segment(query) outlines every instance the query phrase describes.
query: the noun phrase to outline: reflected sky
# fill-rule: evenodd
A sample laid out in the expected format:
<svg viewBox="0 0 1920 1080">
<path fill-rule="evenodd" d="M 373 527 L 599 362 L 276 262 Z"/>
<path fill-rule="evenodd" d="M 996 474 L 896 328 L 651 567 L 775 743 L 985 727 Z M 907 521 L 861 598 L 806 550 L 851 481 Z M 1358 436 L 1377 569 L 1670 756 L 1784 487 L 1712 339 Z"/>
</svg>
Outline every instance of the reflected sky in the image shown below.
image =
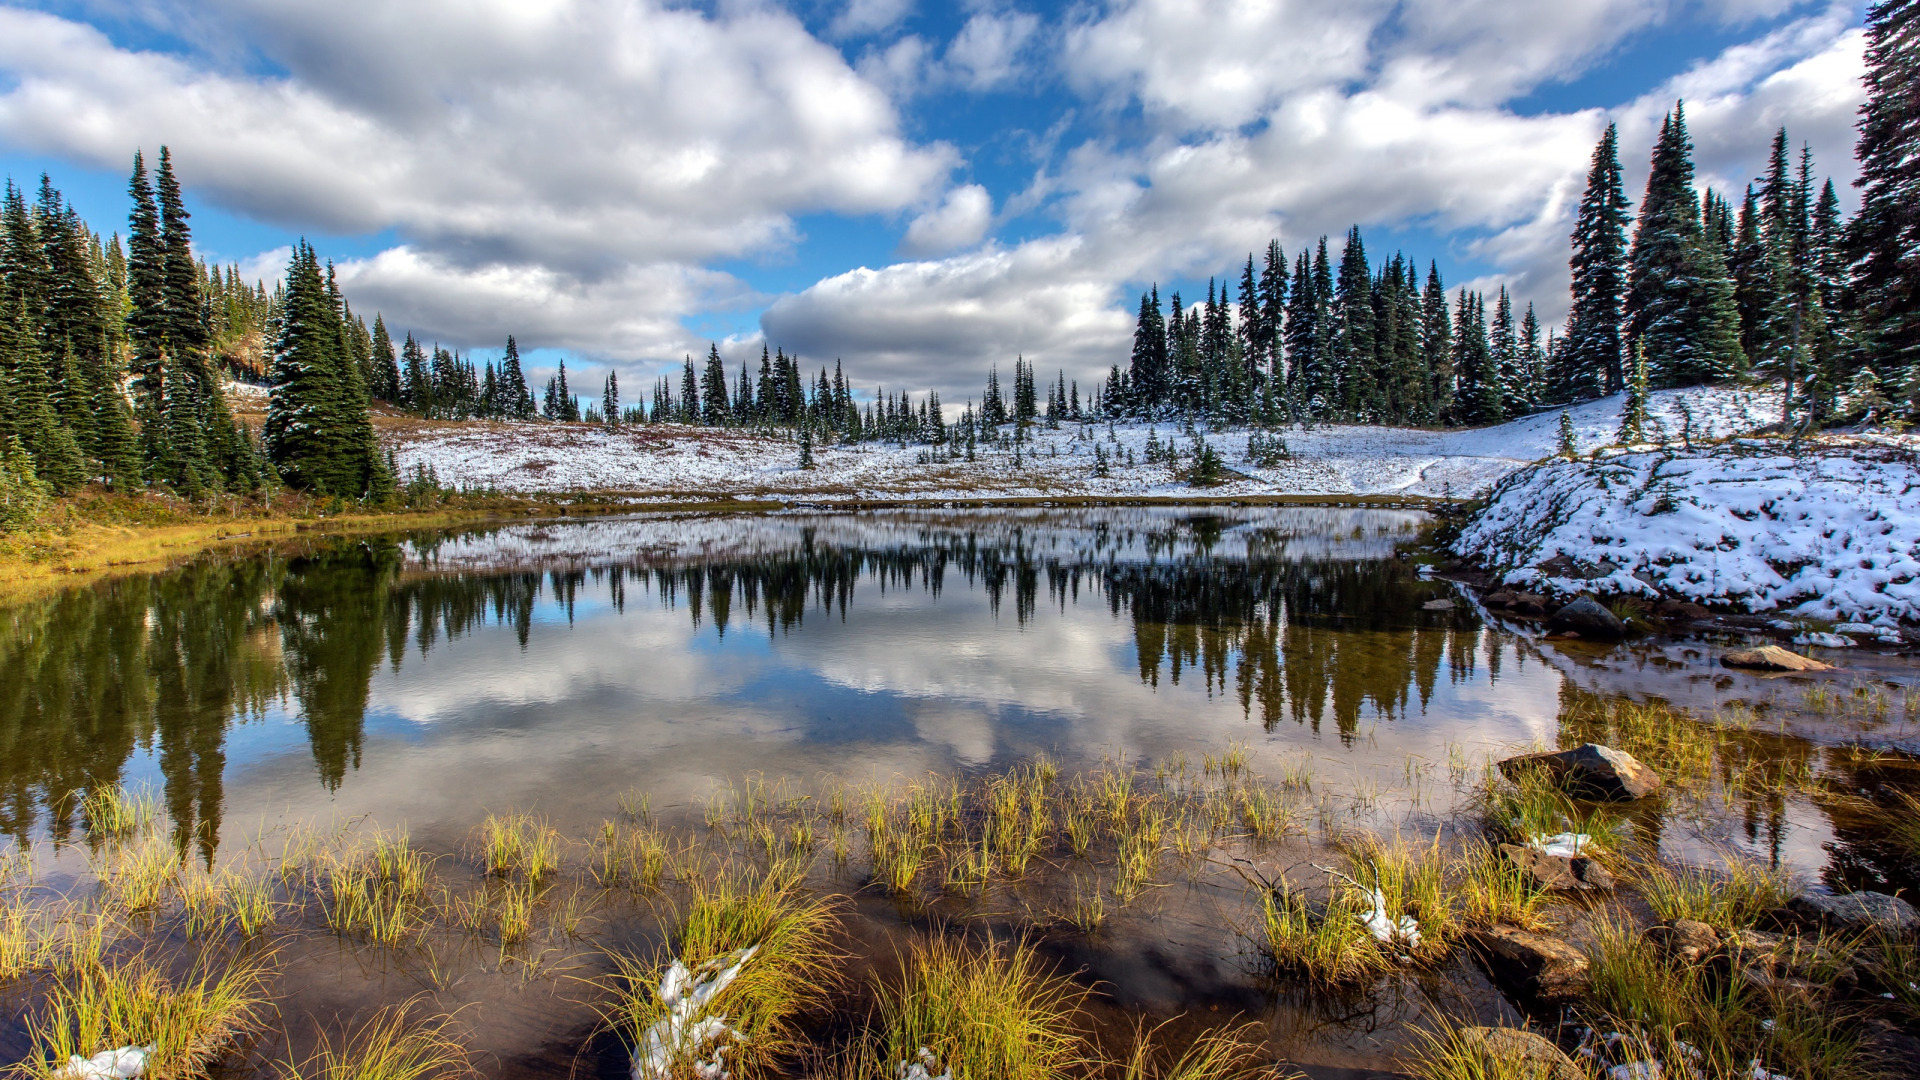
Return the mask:
<svg viewBox="0 0 1920 1080">
<path fill-rule="evenodd" d="M 535 808 L 569 831 L 591 827 L 625 790 L 651 792 L 655 808 L 686 806 L 748 775 L 852 779 L 1006 766 L 1044 752 L 1065 765 L 1218 755 L 1232 740 L 1249 744 L 1258 766 L 1309 756 L 1331 784 L 1395 788 L 1465 757 L 1552 740 L 1563 678 L 1522 640 L 1484 627 L 1471 606 L 1424 611 L 1454 586 L 1422 579 L 1402 553 L 1427 523 L 1417 512 L 1287 508 L 1119 508 L 617 518 L 340 542 L 112 582 L 8 612 L 0 639 L 0 779 L 15 837 L 71 827 L 46 809 L 61 792 L 115 777 L 163 790 L 183 840 L 208 850 L 282 819 L 366 816 L 432 843 L 454 843 L 488 810 Z"/>
</svg>

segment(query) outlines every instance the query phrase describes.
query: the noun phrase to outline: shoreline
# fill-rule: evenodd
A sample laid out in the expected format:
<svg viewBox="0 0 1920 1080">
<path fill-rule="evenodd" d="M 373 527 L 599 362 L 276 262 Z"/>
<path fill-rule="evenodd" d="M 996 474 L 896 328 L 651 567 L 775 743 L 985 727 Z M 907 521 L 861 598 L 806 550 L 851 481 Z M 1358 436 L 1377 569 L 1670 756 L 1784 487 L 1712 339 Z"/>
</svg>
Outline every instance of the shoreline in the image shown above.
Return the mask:
<svg viewBox="0 0 1920 1080">
<path fill-rule="evenodd" d="M 53 591 L 115 577 L 164 570 L 207 553 L 304 537 L 325 537 L 528 521 L 635 514 L 745 514 L 803 510 L 853 512 L 913 509 L 1064 508 L 1114 506 L 1282 506 L 1417 510 L 1443 515 L 1459 512 L 1463 502 L 1424 496 L 1348 495 L 1287 495 L 1095 496 L 976 495 L 964 498 L 834 498 L 678 492 L 659 502 L 640 492 L 596 491 L 570 493 L 555 499 L 470 507 L 448 506 L 386 512 L 352 512 L 330 515 L 256 508 L 256 517 L 240 513 L 150 524 L 105 522 L 80 518 L 28 530 L 0 542 L 0 604 L 29 600 Z"/>
</svg>

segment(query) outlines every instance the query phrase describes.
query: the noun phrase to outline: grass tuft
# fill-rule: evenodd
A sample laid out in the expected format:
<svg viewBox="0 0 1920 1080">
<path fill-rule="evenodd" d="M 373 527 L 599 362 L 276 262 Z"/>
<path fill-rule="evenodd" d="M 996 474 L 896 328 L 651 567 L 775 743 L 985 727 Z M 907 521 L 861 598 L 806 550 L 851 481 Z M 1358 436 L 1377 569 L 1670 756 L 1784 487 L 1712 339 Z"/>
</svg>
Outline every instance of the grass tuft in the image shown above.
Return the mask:
<svg viewBox="0 0 1920 1080">
<path fill-rule="evenodd" d="M 1085 1061 L 1085 1051 L 1076 1019 L 1086 992 L 1047 970 L 1029 943 L 1008 947 L 991 941 L 979 948 L 963 942 L 942 939 L 912 947 L 901 984 L 878 987 L 878 1023 L 882 1062 L 914 1061 L 922 1046 L 932 1051 L 940 1066 L 956 1080 L 1054 1080 Z"/>
<path fill-rule="evenodd" d="M 1728 852 L 1717 867 L 1700 867 L 1647 859 L 1635 880 L 1641 894 L 1660 920 L 1689 919 L 1724 929 L 1750 927 L 1761 915 L 1784 906 L 1794 895 L 1793 881 L 1788 873 Z"/>
<path fill-rule="evenodd" d="M 135 1045 L 153 1045 L 148 1075 L 171 1078 L 204 1076 L 243 1037 L 258 1028 L 267 1005 L 265 956 L 202 954 L 181 978 L 169 978 L 161 966 L 141 954 L 112 965 L 88 963 L 58 977 L 41 1009 L 28 1020 L 34 1050 L 24 1066 L 27 1076 L 52 1077 L 73 1056 L 89 1057 L 105 1049 Z"/>
<path fill-rule="evenodd" d="M 472 1072 L 465 1050 L 448 1032 L 450 1018 L 442 1017 L 415 1024 L 409 1020 L 406 1006 L 381 1009 L 364 1026 L 337 1041 L 324 1034 L 313 1055 L 297 1066 L 282 1066 L 284 1080 L 433 1080 L 466 1075 Z"/>
</svg>

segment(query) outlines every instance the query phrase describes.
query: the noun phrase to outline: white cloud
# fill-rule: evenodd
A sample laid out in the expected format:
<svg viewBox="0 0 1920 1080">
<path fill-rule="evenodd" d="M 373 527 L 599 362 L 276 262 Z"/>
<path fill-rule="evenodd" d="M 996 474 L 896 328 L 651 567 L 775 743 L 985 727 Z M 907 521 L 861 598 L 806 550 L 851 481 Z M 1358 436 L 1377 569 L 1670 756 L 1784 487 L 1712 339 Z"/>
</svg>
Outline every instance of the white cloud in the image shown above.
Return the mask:
<svg viewBox="0 0 1920 1080">
<path fill-rule="evenodd" d="M 1039 26 L 1039 19 L 1031 14 L 1017 12 L 1012 14 L 978 13 L 970 18 L 946 49 L 945 61 L 955 78 L 968 88 L 977 91 L 990 89 L 1006 83 L 1017 73 L 1020 54 L 1034 36 Z"/>
<path fill-rule="evenodd" d="M 172 144 L 184 180 L 199 196 L 246 215 L 296 228 L 348 233 L 395 230 L 407 244 L 384 262 L 436 270 L 395 276 L 380 297 L 416 310 L 471 311 L 523 327 L 546 322 L 554 305 L 646 314 L 575 326 L 568 336 L 578 347 L 607 352 L 661 336 L 654 325 L 692 312 L 661 308 L 659 294 L 621 290 L 701 278 L 712 261 L 776 251 L 795 240 L 794 215 L 888 213 L 918 205 L 942 188 L 957 156 L 943 144 L 918 145 L 904 137 L 889 98 L 783 11 L 747 4 L 710 16 L 681 7 L 623 0 L 392 4 L 372 0 L 306 0 L 277 4 L 216 0 L 188 16 L 161 8 L 182 29 L 213 21 L 239 35 L 284 75 L 253 75 L 202 56 L 124 48 L 90 25 L 0 6 L 0 142 L 119 170 L 136 147 Z M 475 282 L 495 308 L 432 292 Z M 459 339 L 467 323 L 431 327 Z M 668 289 L 667 296 L 694 300 L 701 290 Z M 207 39 L 216 55 L 230 43 Z"/>
<path fill-rule="evenodd" d="M 949 191 L 940 205 L 918 216 L 909 224 L 901 249 L 909 255 L 927 255 L 942 254 L 979 243 L 992 220 L 992 198 L 985 187 L 973 183 Z"/>
<path fill-rule="evenodd" d="M 912 12 L 913 0 L 849 0 L 844 8 L 831 24 L 831 32 L 838 37 L 854 37 L 884 32 L 896 26 Z"/>
</svg>

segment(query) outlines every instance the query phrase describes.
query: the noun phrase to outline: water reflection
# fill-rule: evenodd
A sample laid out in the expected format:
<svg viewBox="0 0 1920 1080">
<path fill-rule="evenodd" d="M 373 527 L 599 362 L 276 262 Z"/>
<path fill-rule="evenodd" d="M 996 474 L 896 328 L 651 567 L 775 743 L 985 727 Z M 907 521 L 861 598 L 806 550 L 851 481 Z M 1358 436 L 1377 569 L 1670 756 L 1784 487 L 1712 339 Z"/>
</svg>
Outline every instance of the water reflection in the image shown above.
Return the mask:
<svg viewBox="0 0 1920 1080">
<path fill-rule="evenodd" d="M 22 840 L 39 828 L 62 840 L 75 827 L 68 792 L 147 770 L 161 789 L 178 844 L 212 858 L 224 813 L 311 804 L 455 819 L 485 794 L 523 796 L 555 806 L 638 782 L 683 786 L 752 768 L 900 768 L 985 765 L 1030 752 L 1147 753 L 1246 731 L 1351 742 L 1370 724 L 1428 712 L 1439 688 L 1452 687 L 1489 720 L 1488 739 L 1524 739 L 1543 730 L 1558 681 L 1539 669 L 1490 713 L 1480 706 L 1504 664 L 1522 662 L 1511 640 L 1484 632 L 1470 609 L 1422 610 L 1452 586 L 1421 580 L 1398 551 L 1425 523 L 1412 512 L 1237 508 L 1207 512 L 1143 509 L 629 518 L 324 543 L 78 589 L 0 614 L 0 829 Z M 1436 747 L 1459 732 L 1438 727 L 1381 757 Z M 311 768 L 290 769 L 294 729 Z"/>
</svg>

